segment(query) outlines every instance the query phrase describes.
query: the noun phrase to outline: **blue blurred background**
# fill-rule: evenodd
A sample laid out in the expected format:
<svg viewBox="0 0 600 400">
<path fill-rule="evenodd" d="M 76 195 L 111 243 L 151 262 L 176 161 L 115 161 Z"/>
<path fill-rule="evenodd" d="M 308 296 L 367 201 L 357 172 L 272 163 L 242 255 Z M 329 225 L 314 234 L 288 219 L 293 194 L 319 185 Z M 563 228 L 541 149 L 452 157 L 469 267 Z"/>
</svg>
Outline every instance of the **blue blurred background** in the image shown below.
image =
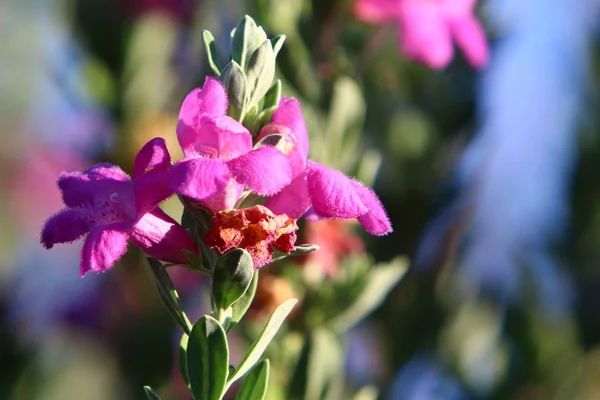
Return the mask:
<svg viewBox="0 0 600 400">
<path fill-rule="evenodd" d="M 79 242 L 45 251 L 39 243 L 40 226 L 63 206 L 55 182 L 61 170 L 81 169 L 100 161 L 114 162 L 128 171 L 140 146 L 153 137 L 164 136 L 176 159 L 179 155 L 175 134 L 176 117 L 183 97 L 209 74 L 202 43 L 202 29 L 211 29 L 221 48 L 228 48 L 229 32 L 244 14 L 250 14 L 272 35 L 288 35 L 278 66 L 285 93 L 301 99 L 311 133 L 313 157 L 355 175 L 357 148 L 368 148 L 380 171 L 374 185 L 388 211 L 396 231 L 385 238 L 363 238 L 373 261 L 385 261 L 403 253 L 412 260 L 410 272 L 369 319 L 350 332 L 345 360 L 347 376 L 354 382 L 377 387 L 381 399 L 600 399 L 600 223 L 600 129 L 598 115 L 598 1 L 540 0 L 480 0 L 478 14 L 488 35 L 491 57 L 486 69 L 474 71 L 458 53 L 449 67 L 439 72 L 405 60 L 398 50 L 394 26 L 373 27 L 354 20 L 351 0 L 223 0 L 1 0 L 0 5 L 0 363 L 0 397 L 12 399 L 144 399 L 141 386 L 149 384 L 176 398 L 187 398 L 173 363 L 176 338 L 173 325 L 159 301 L 141 255 L 132 249 L 110 273 L 79 278 Z M 333 156 L 320 134 L 332 129 L 322 118 L 346 107 L 361 116 L 339 129 L 359 132 L 352 150 L 340 146 Z M 189 306 L 201 310 L 203 284 L 180 271 L 172 272 Z M 339 103 L 339 89 L 350 85 L 361 99 Z M 175 215 L 181 210 L 173 201 L 164 206 Z"/>
</svg>

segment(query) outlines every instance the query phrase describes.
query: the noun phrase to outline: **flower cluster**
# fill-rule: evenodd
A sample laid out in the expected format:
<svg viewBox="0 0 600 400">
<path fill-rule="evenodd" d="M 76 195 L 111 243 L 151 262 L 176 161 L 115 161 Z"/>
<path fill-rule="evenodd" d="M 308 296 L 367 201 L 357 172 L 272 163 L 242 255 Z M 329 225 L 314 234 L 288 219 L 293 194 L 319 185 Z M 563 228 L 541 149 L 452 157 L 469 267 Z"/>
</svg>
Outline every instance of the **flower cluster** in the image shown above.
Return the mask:
<svg viewBox="0 0 600 400">
<path fill-rule="evenodd" d="M 177 138 L 186 157 L 173 165 L 163 138 L 153 139 L 142 148 L 136 158 L 132 179 L 116 165 L 100 164 L 81 172 L 64 172 L 58 182 L 66 208 L 48 220 L 43 228 L 41 240 L 46 249 L 57 243 L 71 242 L 88 233 L 82 252 L 81 273 L 106 271 L 126 252 L 127 239 L 153 258 L 175 264 L 194 265 L 202 258 L 198 249 L 216 249 L 221 255 L 235 248 L 242 248 L 250 253 L 255 269 L 271 263 L 273 252 L 290 253 L 294 248 L 297 227 L 296 220 L 306 214 L 318 219 L 344 219 L 357 218 L 367 231 L 375 235 L 385 235 L 393 229 L 380 201 L 371 189 L 339 172 L 308 159 L 309 143 L 306 127 L 298 100 L 290 98 L 278 98 L 269 119 L 265 121 L 258 134 L 253 136 L 246 125 L 227 114 L 230 107 L 227 88 L 216 78 L 208 77 L 202 87 L 190 92 L 182 104 L 177 127 Z M 190 236 L 189 232 L 161 210 L 157 204 L 174 194 L 178 194 L 188 208 L 199 208 L 213 216 L 204 238 Z"/>
<path fill-rule="evenodd" d="M 481 26 L 473 14 L 476 4 L 476 0 L 356 0 L 354 11 L 358 19 L 374 24 L 394 23 L 398 25 L 399 44 L 402 52 L 410 59 L 421 62 L 432 68 L 438 69 L 443 68 L 450 62 L 453 56 L 453 41 L 461 48 L 468 62 L 475 68 L 483 67 L 486 63 L 488 58 L 488 51 L 484 32 Z"/>
</svg>

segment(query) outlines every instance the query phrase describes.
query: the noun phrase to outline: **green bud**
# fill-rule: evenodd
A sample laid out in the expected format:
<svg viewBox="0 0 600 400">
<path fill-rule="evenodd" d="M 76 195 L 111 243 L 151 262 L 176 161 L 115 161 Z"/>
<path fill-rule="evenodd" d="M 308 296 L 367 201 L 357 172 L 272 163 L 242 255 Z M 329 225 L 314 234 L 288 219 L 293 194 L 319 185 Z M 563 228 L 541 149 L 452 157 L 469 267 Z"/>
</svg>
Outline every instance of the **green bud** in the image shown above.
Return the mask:
<svg viewBox="0 0 600 400">
<path fill-rule="evenodd" d="M 232 32 L 231 49 L 231 58 L 241 66 L 243 70 L 246 70 L 250 57 L 255 51 L 268 37 L 262 27 L 258 27 L 255 22 L 250 16 L 246 15 L 238 25 Z"/>
<path fill-rule="evenodd" d="M 270 39 L 271 41 L 275 57 L 277 57 L 277 56 L 283 45 L 286 39 L 286 35 L 278 35 Z"/>
<path fill-rule="evenodd" d="M 247 90 L 248 89 L 246 76 L 239 64 L 236 61 L 232 60 L 223 70 L 221 78 L 226 88 L 228 100 L 229 104 L 227 114 L 238 121 L 242 121 L 245 115 L 247 109 L 245 105 L 246 104 Z"/>
<path fill-rule="evenodd" d="M 217 261 L 213 275 L 212 286 L 212 295 L 215 302 L 215 307 L 222 310 L 226 310 L 245 294 L 252 281 L 254 274 L 254 268 L 251 256 L 248 252 L 242 249 L 235 249 L 224 255 Z"/>
</svg>

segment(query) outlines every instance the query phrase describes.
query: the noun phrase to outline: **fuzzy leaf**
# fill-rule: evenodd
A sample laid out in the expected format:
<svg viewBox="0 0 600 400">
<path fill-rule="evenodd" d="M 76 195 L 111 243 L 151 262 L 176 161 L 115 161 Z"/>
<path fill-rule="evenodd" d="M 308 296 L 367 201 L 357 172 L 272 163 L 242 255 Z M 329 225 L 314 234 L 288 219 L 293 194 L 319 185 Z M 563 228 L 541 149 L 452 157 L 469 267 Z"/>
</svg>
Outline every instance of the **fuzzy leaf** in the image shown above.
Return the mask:
<svg viewBox="0 0 600 400">
<path fill-rule="evenodd" d="M 232 306 L 232 312 L 231 323 L 238 323 L 245 314 L 250 306 L 255 296 L 258 283 L 259 272 L 258 270 L 254 272 L 253 278 L 247 290 L 242 297 L 237 300 Z"/>
<path fill-rule="evenodd" d="M 158 261 L 149 257 L 148 260 L 155 278 L 155 282 L 161 299 L 163 303 L 173 318 L 180 326 L 186 334 L 190 334 L 191 324 L 187 316 L 183 310 L 182 304 L 171 280 L 163 265 Z"/>
<path fill-rule="evenodd" d="M 275 58 L 272 46 L 270 40 L 265 40 L 252 55 L 249 60 L 246 74 L 247 78 L 247 89 L 249 93 L 246 104 L 247 109 L 254 107 L 267 92 L 272 85 L 275 74 Z"/>
<path fill-rule="evenodd" d="M 217 262 L 213 273 L 212 286 L 212 294 L 216 307 L 222 310 L 226 310 L 233 304 L 243 296 L 251 284 L 254 274 L 254 268 L 251 256 L 248 252 L 242 249 L 234 249 L 221 257 Z"/>
<path fill-rule="evenodd" d="M 243 118 L 247 109 L 245 106 L 248 88 L 246 76 L 239 64 L 233 60 L 224 68 L 221 77 L 227 91 L 227 97 L 229 102 L 227 114 L 240 122 Z"/>
<path fill-rule="evenodd" d="M 205 51 L 206 51 L 209 64 L 216 76 L 220 76 L 221 72 L 218 65 L 218 61 L 216 45 L 215 39 L 210 31 L 204 29 L 202 33 L 203 37 L 203 41 L 205 46 Z"/>
</svg>

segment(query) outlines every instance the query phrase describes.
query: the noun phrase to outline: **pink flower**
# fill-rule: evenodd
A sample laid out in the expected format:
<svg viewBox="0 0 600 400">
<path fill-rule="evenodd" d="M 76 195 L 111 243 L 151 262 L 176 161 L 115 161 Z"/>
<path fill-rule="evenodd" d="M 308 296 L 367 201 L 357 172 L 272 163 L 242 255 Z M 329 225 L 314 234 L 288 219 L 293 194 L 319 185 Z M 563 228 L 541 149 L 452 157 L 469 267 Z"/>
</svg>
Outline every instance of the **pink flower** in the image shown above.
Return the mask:
<svg viewBox="0 0 600 400">
<path fill-rule="evenodd" d="M 218 80 L 208 77 L 202 88 L 193 90 L 184 100 L 179 116 L 177 131 L 178 140 L 186 157 L 172 167 L 170 179 L 172 187 L 176 193 L 201 201 L 202 205 L 211 212 L 232 209 L 245 188 L 263 196 L 275 194 L 291 181 L 291 172 L 289 162 L 286 156 L 274 147 L 267 146 L 254 149 L 250 132 L 241 124 L 225 114 L 227 110 L 227 96 L 224 88 Z"/>
<path fill-rule="evenodd" d="M 288 142 L 295 144 L 288 153 L 293 172 L 293 179 L 291 183 L 278 193 L 266 199 L 265 205 L 276 214 L 287 214 L 290 218 L 298 219 L 312 207 L 317 216 L 321 218 L 335 218 L 344 219 L 357 218 L 367 231 L 376 235 L 385 235 L 392 231 L 391 224 L 381 203 L 375 193 L 358 181 L 349 178 L 342 173 L 324 166 L 307 158 L 309 147 L 308 137 L 305 124 L 298 100 L 283 98 L 278 108 L 273 115 L 272 124 L 265 126 L 259 135 L 259 139 L 264 135 L 276 133 L 282 134 Z"/>
<path fill-rule="evenodd" d="M 357 18 L 370 23 L 377 24 L 392 22 L 398 24 L 399 41 L 401 50 L 407 57 L 413 60 L 422 62 L 432 68 L 439 69 L 445 67 L 451 60 L 453 56 L 453 40 L 461 48 L 470 64 L 476 68 L 484 67 L 488 58 L 488 51 L 484 32 L 480 24 L 473 15 L 476 0 L 356 0 L 354 11 Z"/>
<path fill-rule="evenodd" d="M 88 271 L 102 272 L 111 268 L 116 261 L 125 253 L 128 239 L 152 257 L 174 263 L 188 264 L 188 261 L 181 251 L 182 249 L 197 253 L 195 244 L 184 228 L 157 207 L 158 203 L 173 194 L 167 182 L 167 172 L 170 168 L 170 157 L 163 139 L 157 138 L 147 143 L 137 155 L 134 166 L 133 180 L 118 167 L 110 164 L 97 164 L 82 172 L 62 172 L 57 184 L 62 192 L 63 201 L 67 207 L 52 217 L 46 222 L 41 234 L 41 243 L 48 249 L 57 243 L 71 242 L 88 233 L 82 251 L 80 272 L 83 277 Z"/>
</svg>

